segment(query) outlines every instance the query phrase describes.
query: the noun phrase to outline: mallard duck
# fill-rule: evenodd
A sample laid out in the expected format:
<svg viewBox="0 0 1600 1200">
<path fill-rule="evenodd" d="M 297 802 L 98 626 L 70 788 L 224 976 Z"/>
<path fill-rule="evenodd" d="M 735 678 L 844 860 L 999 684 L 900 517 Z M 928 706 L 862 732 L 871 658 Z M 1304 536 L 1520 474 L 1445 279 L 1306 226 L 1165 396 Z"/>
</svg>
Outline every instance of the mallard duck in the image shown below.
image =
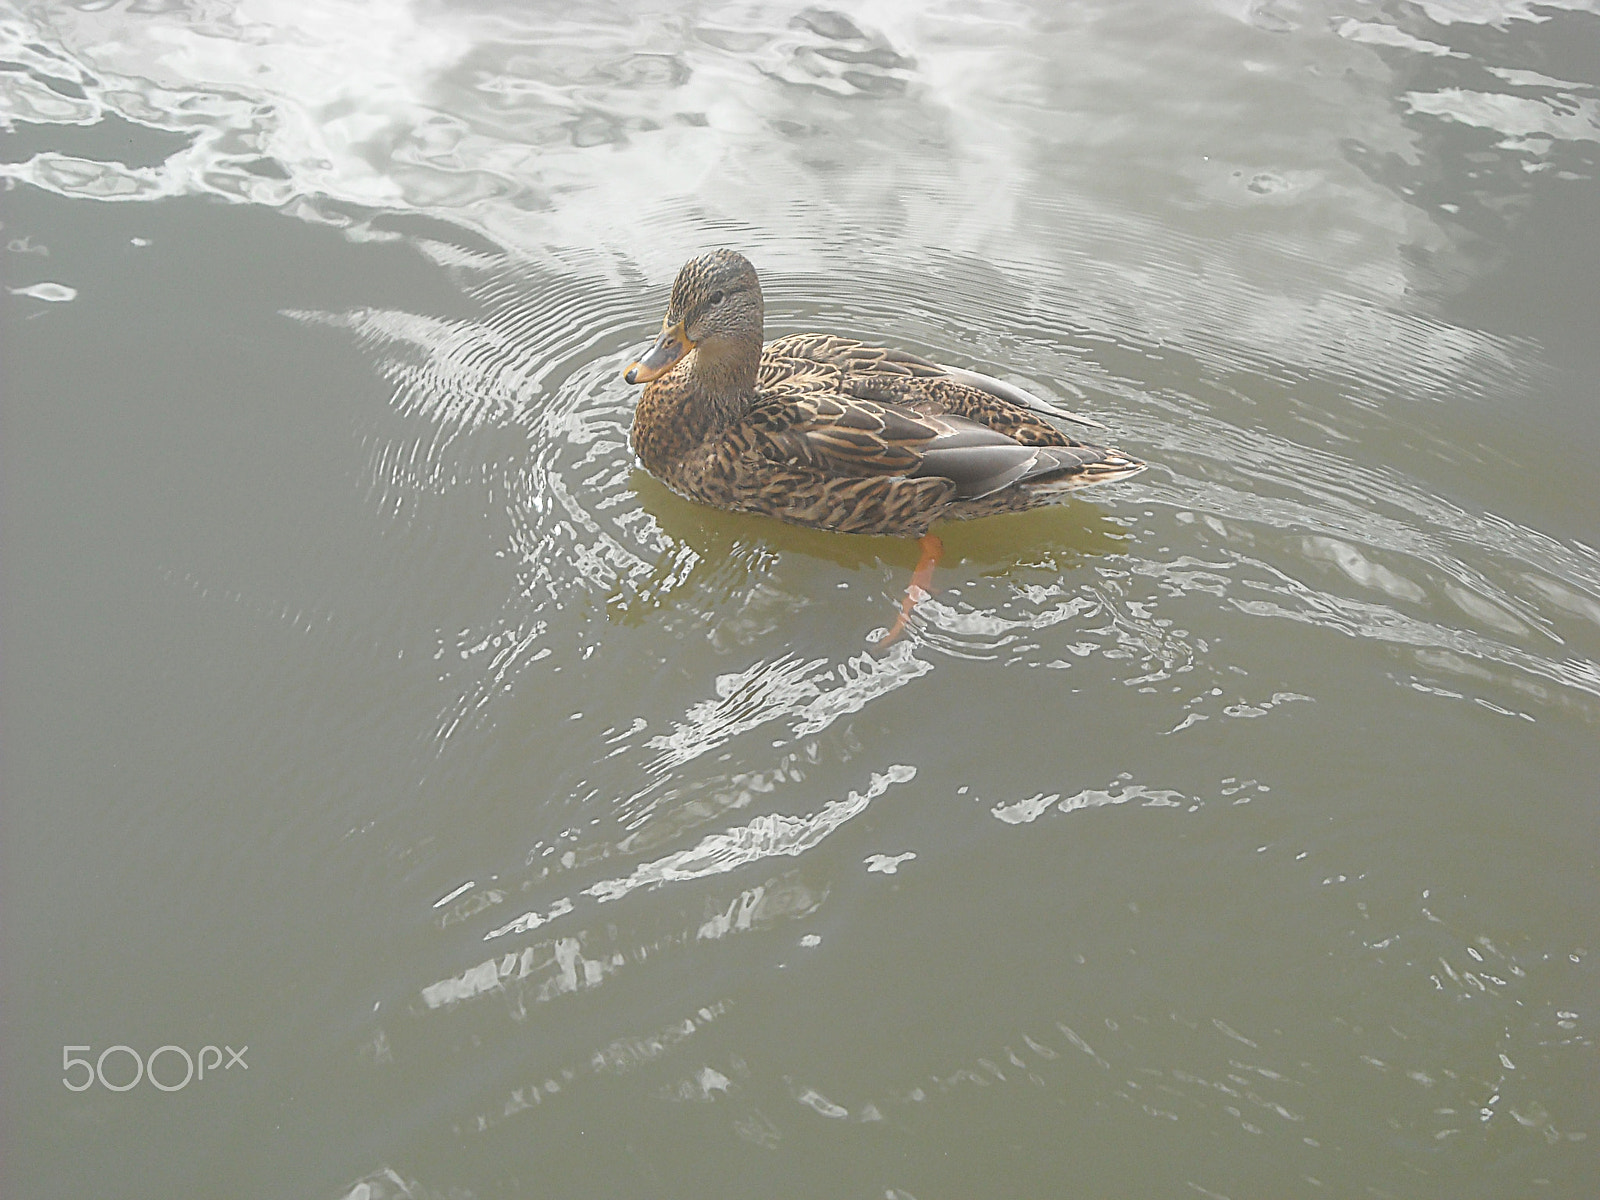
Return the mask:
<svg viewBox="0 0 1600 1200">
<path fill-rule="evenodd" d="M 687 262 L 677 275 L 659 337 L 625 373 L 628 384 L 646 384 L 632 422 L 631 443 L 644 467 L 675 491 L 698 502 L 833 531 L 921 538 L 922 558 L 897 623 L 885 641 L 898 633 L 943 548 L 929 529 L 935 522 L 1025 510 L 1058 501 L 1075 489 L 1134 475 L 1146 465 L 1112 448 L 1074 440 L 1052 423 L 1056 418 L 1104 428 L 1001 380 L 826 333 L 790 335 L 763 346 L 764 305 L 759 280 L 751 262 L 735 251 L 721 248 Z"/>
</svg>

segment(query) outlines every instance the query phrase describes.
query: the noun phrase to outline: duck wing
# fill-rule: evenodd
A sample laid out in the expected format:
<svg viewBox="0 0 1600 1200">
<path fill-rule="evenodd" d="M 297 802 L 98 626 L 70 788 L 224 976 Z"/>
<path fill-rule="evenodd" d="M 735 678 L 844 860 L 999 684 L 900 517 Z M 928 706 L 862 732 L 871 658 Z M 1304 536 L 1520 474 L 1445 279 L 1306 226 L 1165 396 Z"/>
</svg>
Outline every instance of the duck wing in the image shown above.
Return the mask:
<svg viewBox="0 0 1600 1200">
<path fill-rule="evenodd" d="M 839 393 L 837 374 L 816 369 L 784 378 L 747 411 L 746 420 L 762 455 L 772 461 L 809 468 L 826 477 L 898 476 L 912 478 L 938 477 L 952 482 L 954 499 L 978 499 L 1024 481 L 1079 473 L 1107 459 L 1109 453 L 1100 447 L 1070 443 L 1066 445 L 1025 445 L 1002 432 L 958 415 L 920 411 L 901 404 Z"/>
<path fill-rule="evenodd" d="M 905 391 L 908 385 L 915 391 L 918 383 L 948 382 L 978 391 L 1024 410 L 1101 429 L 1106 428 L 1102 423 L 1059 407 L 1018 386 L 975 371 L 944 366 L 902 351 L 868 345 L 859 341 L 825 334 L 798 334 L 775 340 L 764 349 L 758 382 L 763 391 L 792 375 L 810 374 L 822 367 L 838 373 L 854 391 L 877 383 Z"/>
</svg>

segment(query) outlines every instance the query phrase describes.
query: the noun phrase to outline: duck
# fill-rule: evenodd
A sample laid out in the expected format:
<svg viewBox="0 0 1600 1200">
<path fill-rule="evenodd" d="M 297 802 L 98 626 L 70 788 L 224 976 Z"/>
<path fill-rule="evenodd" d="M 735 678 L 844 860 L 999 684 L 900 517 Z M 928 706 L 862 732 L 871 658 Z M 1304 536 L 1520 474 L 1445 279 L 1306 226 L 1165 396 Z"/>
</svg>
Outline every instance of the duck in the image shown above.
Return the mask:
<svg viewBox="0 0 1600 1200">
<path fill-rule="evenodd" d="M 716 508 L 761 514 L 794 524 L 843 533 L 887 535 L 919 541 L 920 557 L 897 620 L 879 644 L 898 637 L 918 600 L 926 596 L 943 544 L 931 528 L 938 522 L 1018 512 L 1058 502 L 1081 488 L 1135 476 L 1147 465 L 1119 450 L 1068 436 L 1057 422 L 1106 428 L 1003 380 L 850 338 L 816 332 L 788 335 L 764 344 L 764 299 L 756 270 L 744 254 L 724 247 L 689 260 L 676 275 L 659 335 L 623 375 L 629 385 L 645 385 L 633 415 L 629 442 L 641 465 L 677 494 Z"/>
</svg>

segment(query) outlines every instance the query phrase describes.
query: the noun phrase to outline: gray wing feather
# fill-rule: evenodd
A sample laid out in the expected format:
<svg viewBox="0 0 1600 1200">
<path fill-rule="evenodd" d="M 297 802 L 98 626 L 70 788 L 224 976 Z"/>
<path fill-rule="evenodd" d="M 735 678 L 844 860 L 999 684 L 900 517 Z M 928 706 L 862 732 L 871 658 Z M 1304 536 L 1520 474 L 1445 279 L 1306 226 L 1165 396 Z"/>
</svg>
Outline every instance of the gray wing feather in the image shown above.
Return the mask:
<svg viewBox="0 0 1600 1200">
<path fill-rule="evenodd" d="M 1014 445 L 1008 446 L 938 447 L 925 451 L 913 476 L 937 476 L 950 479 L 956 486 L 955 497 L 961 499 L 977 499 L 997 492 L 1027 476 L 1035 466 L 1038 455 L 1036 449 Z"/>
<path fill-rule="evenodd" d="M 911 476 L 937 476 L 950 479 L 956 486 L 957 499 L 978 499 L 1000 491 L 1022 480 L 1080 470 L 1085 463 L 1098 460 L 1102 453 L 1094 447 L 1023 446 L 1002 433 L 963 418 L 942 416 L 929 420 L 939 428 L 939 434 L 919 451 L 921 460 Z"/>
</svg>

